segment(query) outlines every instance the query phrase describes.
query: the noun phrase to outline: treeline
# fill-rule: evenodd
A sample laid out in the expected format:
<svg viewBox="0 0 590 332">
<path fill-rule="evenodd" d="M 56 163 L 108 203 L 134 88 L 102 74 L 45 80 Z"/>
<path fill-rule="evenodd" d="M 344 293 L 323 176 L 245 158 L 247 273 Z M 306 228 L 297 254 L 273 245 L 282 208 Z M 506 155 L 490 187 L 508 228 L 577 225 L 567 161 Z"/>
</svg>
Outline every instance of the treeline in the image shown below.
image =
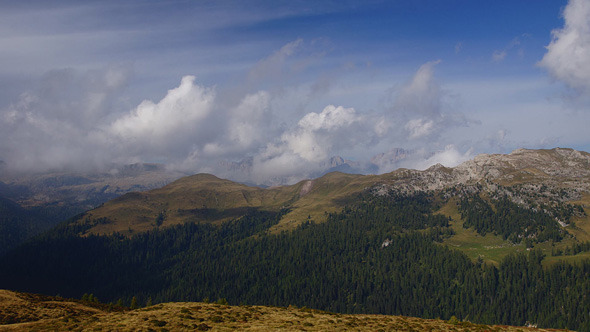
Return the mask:
<svg viewBox="0 0 590 332">
<path fill-rule="evenodd" d="M 244 217 L 218 226 L 207 224 L 186 224 L 139 234 L 132 237 L 114 236 L 90 236 L 82 238 L 67 228 L 41 236 L 0 259 L 0 285 L 17 290 L 76 297 L 88 292 L 106 302 L 121 299 L 128 304 L 134 296 L 140 306 L 148 302 L 213 300 L 223 298 L 233 304 L 295 305 L 346 313 L 378 313 L 449 319 L 452 315 L 474 322 L 519 325 L 529 322 L 549 327 L 590 330 L 590 262 L 585 261 L 577 265 L 558 264 L 546 270 L 541 267 L 542 255 L 538 252 L 508 256 L 498 267 L 472 262 L 464 255 L 439 244 L 440 239 L 451 234 L 446 217 L 433 215 L 435 197 L 423 193 L 415 196 L 362 196 L 340 213 L 330 214 L 326 222 L 317 224 L 309 220 L 291 233 L 269 234 L 268 229 L 278 222 L 281 214 L 252 210 Z"/>
<path fill-rule="evenodd" d="M 524 208 L 513 202 L 505 196 L 498 199 L 492 199 L 486 200 L 482 198 L 476 193 L 474 194 L 467 194 L 462 197 L 459 203 L 459 211 L 464 222 L 463 226 L 466 228 L 472 227 L 480 234 L 485 236 L 488 232 L 497 235 L 501 235 L 505 240 L 509 240 L 514 243 L 519 243 L 524 240 L 530 243 L 537 243 L 551 240 L 557 242 L 563 239 L 565 232 L 551 215 L 540 209 L 536 209 Z"/>
</svg>

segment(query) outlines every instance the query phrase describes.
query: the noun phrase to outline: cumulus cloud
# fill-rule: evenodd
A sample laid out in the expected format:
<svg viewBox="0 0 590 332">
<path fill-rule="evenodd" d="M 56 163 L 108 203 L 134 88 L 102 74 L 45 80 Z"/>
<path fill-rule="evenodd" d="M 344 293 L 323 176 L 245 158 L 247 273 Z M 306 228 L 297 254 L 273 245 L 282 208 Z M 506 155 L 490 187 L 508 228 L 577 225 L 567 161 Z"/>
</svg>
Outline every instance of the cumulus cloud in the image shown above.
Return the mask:
<svg viewBox="0 0 590 332">
<path fill-rule="evenodd" d="M 417 153 L 412 153 L 406 164 L 413 167 L 426 167 L 438 162 L 448 165 L 453 165 L 468 158 L 454 146 L 439 145 L 440 135 L 458 125 L 466 125 L 470 122 L 460 113 L 452 112 L 448 94 L 435 79 L 434 68 L 441 61 L 432 61 L 421 66 L 407 83 L 399 88 L 395 94 L 393 104 L 387 113 L 360 112 L 351 107 L 328 105 L 320 112 L 310 112 L 301 117 L 293 127 L 287 128 L 277 137 L 252 157 L 253 181 L 260 182 L 265 178 L 273 177 L 277 178 L 289 176 L 290 181 L 296 181 L 315 174 L 328 167 L 326 161 L 332 156 L 352 153 L 378 145 L 387 151 L 393 147 L 407 145 L 420 146 L 429 145 L 430 149 L 419 149 Z M 379 166 L 379 172 L 390 171 L 399 164 L 395 162 L 383 167 Z"/>
<path fill-rule="evenodd" d="M 441 88 L 434 78 L 434 67 L 442 61 L 438 60 L 426 63 L 419 68 L 409 83 L 403 87 L 396 101 L 396 107 L 398 111 L 407 112 L 414 114 L 431 116 L 440 114 L 441 104 Z"/>
<path fill-rule="evenodd" d="M 366 126 L 365 119 L 352 108 L 347 108 L 340 106 L 328 105 L 319 113 L 311 112 L 302 117 L 294 128 L 285 131 L 277 142 L 269 143 L 262 152 L 254 158 L 255 177 L 260 180 L 261 177 L 270 175 L 274 177 L 283 176 L 290 176 L 294 179 L 300 180 L 321 169 L 323 163 L 332 156 L 345 152 L 344 149 L 353 149 L 357 146 L 367 144 L 367 137 L 371 135 L 370 130 L 365 132 Z"/>
<path fill-rule="evenodd" d="M 552 30 L 552 40 L 547 47 L 547 52 L 538 64 L 547 70 L 554 78 L 563 82 L 571 88 L 586 94 L 590 93 L 590 1 L 586 0 L 570 0 L 563 12 L 563 17 L 565 21 L 564 28 Z"/>
<path fill-rule="evenodd" d="M 237 106 L 226 111 L 216 106 L 217 113 L 224 119 L 221 123 L 217 123 L 216 134 L 211 141 L 204 145 L 203 152 L 210 157 L 217 157 L 224 156 L 228 158 L 243 158 L 245 154 L 257 149 L 262 145 L 266 144 L 267 140 L 276 132 L 272 127 L 272 121 L 273 117 L 271 103 L 272 95 L 266 91 L 258 91 L 258 92 L 244 96 Z"/>
<path fill-rule="evenodd" d="M 352 146 L 355 142 L 357 134 L 354 130 L 353 124 L 357 123 L 360 119 L 353 108 L 346 108 L 338 106 L 329 105 L 320 113 L 311 112 L 304 116 L 299 122 L 295 131 L 286 133 L 282 136 L 282 140 L 288 146 L 289 150 L 308 161 L 315 162 L 319 162 L 329 157 L 334 147 Z"/>
<path fill-rule="evenodd" d="M 107 132 L 113 141 L 122 143 L 128 152 L 144 153 L 147 149 L 155 153 L 168 153 L 175 150 L 178 144 L 186 145 L 187 141 L 198 136 L 199 131 L 203 129 L 202 121 L 211 113 L 214 104 L 215 94 L 213 90 L 194 84 L 195 76 L 185 76 L 178 87 L 170 90 L 164 98 L 156 104 L 148 99 L 144 101 L 129 113 L 115 120 L 108 128 Z"/>
</svg>

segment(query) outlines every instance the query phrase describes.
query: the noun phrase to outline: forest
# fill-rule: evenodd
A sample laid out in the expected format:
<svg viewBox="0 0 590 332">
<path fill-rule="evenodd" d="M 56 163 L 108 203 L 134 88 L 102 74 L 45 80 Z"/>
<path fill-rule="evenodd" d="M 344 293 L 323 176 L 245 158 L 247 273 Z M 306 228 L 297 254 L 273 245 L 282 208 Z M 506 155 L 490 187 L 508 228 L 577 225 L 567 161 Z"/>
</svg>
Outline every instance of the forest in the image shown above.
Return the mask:
<svg viewBox="0 0 590 332">
<path fill-rule="evenodd" d="M 555 220 L 553 216 L 539 209 L 535 209 L 525 208 L 515 203 L 505 196 L 498 199 L 485 200 L 478 194 L 465 195 L 460 201 L 459 206 L 459 211 L 464 222 L 464 227 L 468 228 L 473 227 L 479 234 L 484 235 L 489 232 L 496 235 L 500 235 L 514 243 L 518 243 L 524 240 L 529 244 L 550 241 L 560 242 L 566 234 L 566 233 Z M 570 205 L 563 205 L 563 204 L 554 209 L 559 211 L 560 216 L 565 220 L 569 220 L 573 214 L 573 210 Z M 563 207 L 571 207 L 568 209 Z"/>
<path fill-rule="evenodd" d="M 79 207 L 71 206 L 48 205 L 24 208 L 7 198 L 0 196 L 0 255 L 17 246 L 21 243 L 37 234 L 50 229 L 68 216 L 81 212 Z"/>
<path fill-rule="evenodd" d="M 447 217 L 434 213 L 440 202 L 434 194 L 421 192 L 414 195 L 359 195 L 355 201 L 338 213 L 328 214 L 326 222 L 316 223 L 310 219 L 292 232 L 272 234 L 268 230 L 288 211 L 272 212 L 251 209 L 244 217 L 218 225 L 190 223 L 167 228 L 156 227 L 151 231 L 130 236 L 78 236 L 83 229 L 69 221 L 49 232 L 37 237 L 0 258 L 0 284 L 9 289 L 79 298 L 84 294 L 92 294 L 104 302 L 121 302 L 129 305 L 133 297 L 140 305 L 169 301 L 212 301 L 223 299 L 232 304 L 293 305 L 344 313 L 377 313 L 448 319 L 453 316 L 476 323 L 522 325 L 529 323 L 544 327 L 590 330 L 590 260 L 575 264 L 558 263 L 546 269 L 542 265 L 543 254 L 535 250 L 507 256 L 498 267 L 478 261 L 472 262 L 465 255 L 440 243 L 453 233 Z M 491 212 L 504 214 L 519 223 L 530 216 L 506 203 L 506 207 Z M 479 230 L 496 232 L 508 238 L 522 229 L 504 231 L 502 224 Z M 484 203 L 462 203 L 462 212 L 468 214 L 471 209 L 485 209 Z M 547 240 L 555 236 L 541 222 L 535 234 L 547 234 Z M 475 222 L 468 227 L 481 227 Z"/>
</svg>

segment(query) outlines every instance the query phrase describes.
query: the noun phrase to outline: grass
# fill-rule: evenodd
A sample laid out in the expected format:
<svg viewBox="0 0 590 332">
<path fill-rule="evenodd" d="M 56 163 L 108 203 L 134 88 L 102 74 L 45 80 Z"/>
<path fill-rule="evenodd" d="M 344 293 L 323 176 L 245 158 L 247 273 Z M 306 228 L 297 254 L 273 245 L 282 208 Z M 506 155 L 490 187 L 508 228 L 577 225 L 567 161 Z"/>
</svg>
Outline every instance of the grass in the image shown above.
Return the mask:
<svg viewBox="0 0 590 332">
<path fill-rule="evenodd" d="M 544 267 L 548 267 L 552 265 L 557 263 L 562 262 L 573 264 L 579 263 L 584 260 L 589 259 L 590 259 L 590 252 L 583 252 L 576 255 L 550 256 L 546 256 L 542 262 Z"/>
<path fill-rule="evenodd" d="M 577 201 L 569 202 L 572 204 L 581 205 L 584 209 L 586 213 L 586 217 L 576 217 L 571 220 L 575 223 L 576 227 L 567 227 L 568 232 L 574 236 L 577 240 L 582 241 L 590 241 L 590 194 L 586 193 Z"/>
<path fill-rule="evenodd" d="M 458 211 L 455 199 L 451 199 L 437 212 L 452 218 L 451 225 L 456 234 L 444 240 L 443 244 L 461 251 L 474 261 L 480 258 L 487 263 L 491 263 L 497 266 L 501 262 L 503 258 L 512 253 L 527 251 L 523 244 L 514 244 L 509 241 L 505 240 L 500 236 L 489 234 L 482 236 L 472 229 L 467 229 L 463 228 L 463 222 Z M 577 217 L 572 220 L 576 225 L 576 227 L 567 226 L 566 230 L 573 236 L 568 237 L 557 243 L 547 242 L 535 244 L 534 249 L 539 249 L 546 255 L 542 265 L 548 267 L 558 262 L 578 263 L 585 259 L 590 259 L 590 253 L 581 253 L 576 255 L 564 256 L 552 256 L 553 249 L 563 249 L 578 242 L 590 241 L 590 216 Z M 590 204 L 590 194 L 586 194 L 578 201 L 569 203 L 585 206 L 587 211 Z"/>
<path fill-rule="evenodd" d="M 463 227 L 463 222 L 460 216 L 455 199 L 450 199 L 437 213 L 453 218 L 450 223 L 452 228 L 456 234 L 445 240 L 443 243 L 451 248 L 456 249 L 461 251 L 474 261 L 480 258 L 487 263 L 498 265 L 503 258 L 511 253 L 523 251 L 527 249 L 521 244 L 516 245 L 504 239 L 500 236 L 489 234 L 482 236 L 474 230 L 470 228 L 467 229 Z"/>
<path fill-rule="evenodd" d="M 140 309 L 118 312 L 112 312 L 85 307 L 77 303 L 63 301 L 60 306 L 53 305 L 54 311 L 48 312 L 47 299 L 24 296 L 20 293 L 0 290 L 0 314 L 7 311 L 37 313 L 25 320 L 0 323 L 0 330 L 31 330 L 114 331 L 231 331 L 235 330 L 246 331 L 393 331 L 399 330 L 411 331 L 546 331 L 542 329 L 534 329 L 522 327 L 481 325 L 457 320 L 424 319 L 412 317 L 362 314 L 357 315 L 333 313 L 306 308 L 288 307 L 248 306 L 249 305 L 232 306 L 209 303 L 184 302 L 166 303 Z M 68 312 L 67 318 L 63 313 L 64 309 Z"/>
<path fill-rule="evenodd" d="M 294 185 L 268 188 L 251 187 L 205 174 L 200 174 L 180 179 L 162 188 L 140 193 L 130 193 L 106 203 L 100 207 L 86 213 L 81 220 L 85 220 L 87 216 L 92 220 L 106 217 L 112 222 L 95 225 L 88 233 L 97 234 L 110 234 L 114 232 L 126 233 L 146 231 L 154 228 L 157 217 L 163 211 L 166 216 L 161 227 L 188 222 L 199 222 L 218 223 L 242 216 L 249 207 L 269 211 L 278 211 L 284 208 L 291 209 L 276 226 L 271 229 L 271 233 L 278 233 L 282 231 L 290 231 L 309 218 L 317 222 L 325 221 L 327 213 L 340 211 L 349 199 L 379 181 L 379 177 L 347 174 L 334 172 L 317 179 L 302 181 Z M 206 215 L 198 212 L 206 210 L 211 211 Z"/>
</svg>

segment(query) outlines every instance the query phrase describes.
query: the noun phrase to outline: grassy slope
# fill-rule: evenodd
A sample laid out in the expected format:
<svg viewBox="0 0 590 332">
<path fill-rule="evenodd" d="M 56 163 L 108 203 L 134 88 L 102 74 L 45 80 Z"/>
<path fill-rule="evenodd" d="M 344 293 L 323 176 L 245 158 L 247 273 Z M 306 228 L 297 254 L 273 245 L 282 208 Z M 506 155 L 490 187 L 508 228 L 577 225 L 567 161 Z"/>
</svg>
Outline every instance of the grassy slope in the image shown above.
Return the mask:
<svg viewBox="0 0 590 332">
<path fill-rule="evenodd" d="M 247 208 L 258 208 L 277 211 L 297 197 L 301 184 L 287 187 L 281 187 L 266 189 L 251 187 L 205 174 L 199 174 L 181 179 L 159 189 L 141 193 L 131 193 L 109 202 L 94 210 L 90 211 L 85 215 L 93 219 L 108 217 L 112 222 L 95 226 L 90 233 L 100 233 L 125 232 L 129 230 L 140 231 L 148 230 L 154 227 L 156 218 L 160 212 L 164 211 L 166 215 L 163 226 L 167 226 L 191 221 L 208 222 L 220 222 L 241 216 Z M 207 215 L 204 211 L 209 211 Z"/>
<path fill-rule="evenodd" d="M 133 310 L 116 311 L 99 304 L 0 290 L 0 331 L 45 331 L 49 330 L 64 331 L 148 331 L 152 330 L 187 331 L 203 330 L 218 331 L 242 330 L 247 331 L 337 331 L 353 330 L 358 331 L 427 331 L 431 330 L 442 331 L 546 331 L 542 329 L 519 327 L 478 325 L 466 322 L 453 324 L 445 321 L 398 316 L 337 314 L 304 308 L 255 306 L 232 306 L 206 303 L 184 302 L 159 304 L 149 307 Z"/>
<path fill-rule="evenodd" d="M 163 226 L 167 226 L 191 221 L 216 223 L 239 217 L 244 214 L 247 208 L 256 208 L 269 211 L 277 211 L 288 206 L 292 210 L 282 218 L 282 222 L 270 231 L 277 232 L 291 229 L 310 217 L 318 222 L 326 219 L 326 212 L 338 212 L 349 198 L 374 184 L 379 178 L 375 176 L 367 176 L 338 173 L 330 173 L 318 179 L 302 181 L 296 185 L 267 188 L 251 187 L 205 174 L 199 174 L 181 179 L 159 189 L 140 193 L 130 193 L 106 203 L 102 206 L 89 212 L 83 217 L 82 222 L 88 217 L 93 220 L 107 217 L 111 222 L 97 224 L 89 232 L 96 234 L 108 234 L 114 232 L 143 231 L 152 229 L 160 212 L 165 211 L 166 217 Z M 209 210 L 206 216 L 204 210 Z"/>
<path fill-rule="evenodd" d="M 463 222 L 458 211 L 455 199 L 452 199 L 443 206 L 437 213 L 452 217 L 451 225 L 456 234 L 442 242 L 452 248 L 460 250 L 473 260 L 475 260 L 480 256 L 485 262 L 497 265 L 508 254 L 525 250 L 523 244 L 515 245 L 499 236 L 494 235 L 490 233 L 483 236 L 479 235 L 476 231 L 471 228 L 467 229 L 463 228 Z"/>
<path fill-rule="evenodd" d="M 586 213 L 586 217 L 580 218 L 574 218 L 573 221 L 577 227 L 573 228 L 568 228 L 568 231 L 573 235 L 580 241 L 590 241 L 590 194 L 585 194 L 579 201 L 575 201 L 570 203 L 581 205 L 584 209 Z"/>
<path fill-rule="evenodd" d="M 309 192 L 301 191 L 307 180 L 297 185 L 300 193 L 293 203 L 291 212 L 284 216 L 281 222 L 270 231 L 274 232 L 287 231 L 304 221 L 309 217 L 313 220 L 318 221 L 322 221 L 326 220 L 326 213 L 331 213 L 338 212 L 349 202 L 352 197 L 373 185 L 379 180 L 379 176 L 368 176 L 347 174 L 335 172 L 311 181 Z"/>
<path fill-rule="evenodd" d="M 499 236 L 488 234 L 484 236 L 479 235 L 475 230 L 463 228 L 463 222 L 457 208 L 456 199 L 452 199 L 443 206 L 437 213 L 452 217 L 451 226 L 456 233 L 442 243 L 461 251 L 467 255 L 470 259 L 475 260 L 480 256 L 485 262 L 497 265 L 506 255 L 516 252 L 522 252 L 526 250 L 525 246 L 522 244 L 515 245 Z M 536 244 L 534 248 L 542 250 L 546 256 L 543 262 L 544 266 L 549 266 L 557 262 L 562 261 L 573 263 L 590 258 L 590 253 L 581 253 L 571 256 L 551 256 L 553 248 L 563 249 L 577 242 L 581 242 L 590 241 L 590 214 L 585 217 L 572 219 L 577 227 L 567 227 L 566 230 L 574 237 L 566 238 L 560 242 L 555 244 L 548 242 Z M 580 201 L 570 202 L 574 204 L 580 204 L 585 207 L 587 214 L 590 203 L 590 194 L 586 194 Z"/>
<path fill-rule="evenodd" d="M 555 245 L 556 248 L 563 249 L 566 247 L 571 245 L 576 242 L 583 242 L 590 241 L 590 194 L 586 194 L 578 201 L 571 202 L 571 203 L 583 206 L 586 213 L 586 217 L 577 217 L 572 220 L 575 224 L 575 227 L 570 227 L 566 228 L 569 233 L 573 235 L 573 238 L 566 239 L 560 243 Z M 570 263 L 576 263 L 586 259 L 590 259 L 590 252 L 583 252 L 576 255 L 568 256 L 560 256 L 550 257 L 548 253 L 547 257 L 543 260 L 544 265 L 550 265 L 560 261 L 564 261 Z M 551 250 L 548 244 L 543 244 L 547 247 L 547 250 L 550 254 Z"/>
</svg>

